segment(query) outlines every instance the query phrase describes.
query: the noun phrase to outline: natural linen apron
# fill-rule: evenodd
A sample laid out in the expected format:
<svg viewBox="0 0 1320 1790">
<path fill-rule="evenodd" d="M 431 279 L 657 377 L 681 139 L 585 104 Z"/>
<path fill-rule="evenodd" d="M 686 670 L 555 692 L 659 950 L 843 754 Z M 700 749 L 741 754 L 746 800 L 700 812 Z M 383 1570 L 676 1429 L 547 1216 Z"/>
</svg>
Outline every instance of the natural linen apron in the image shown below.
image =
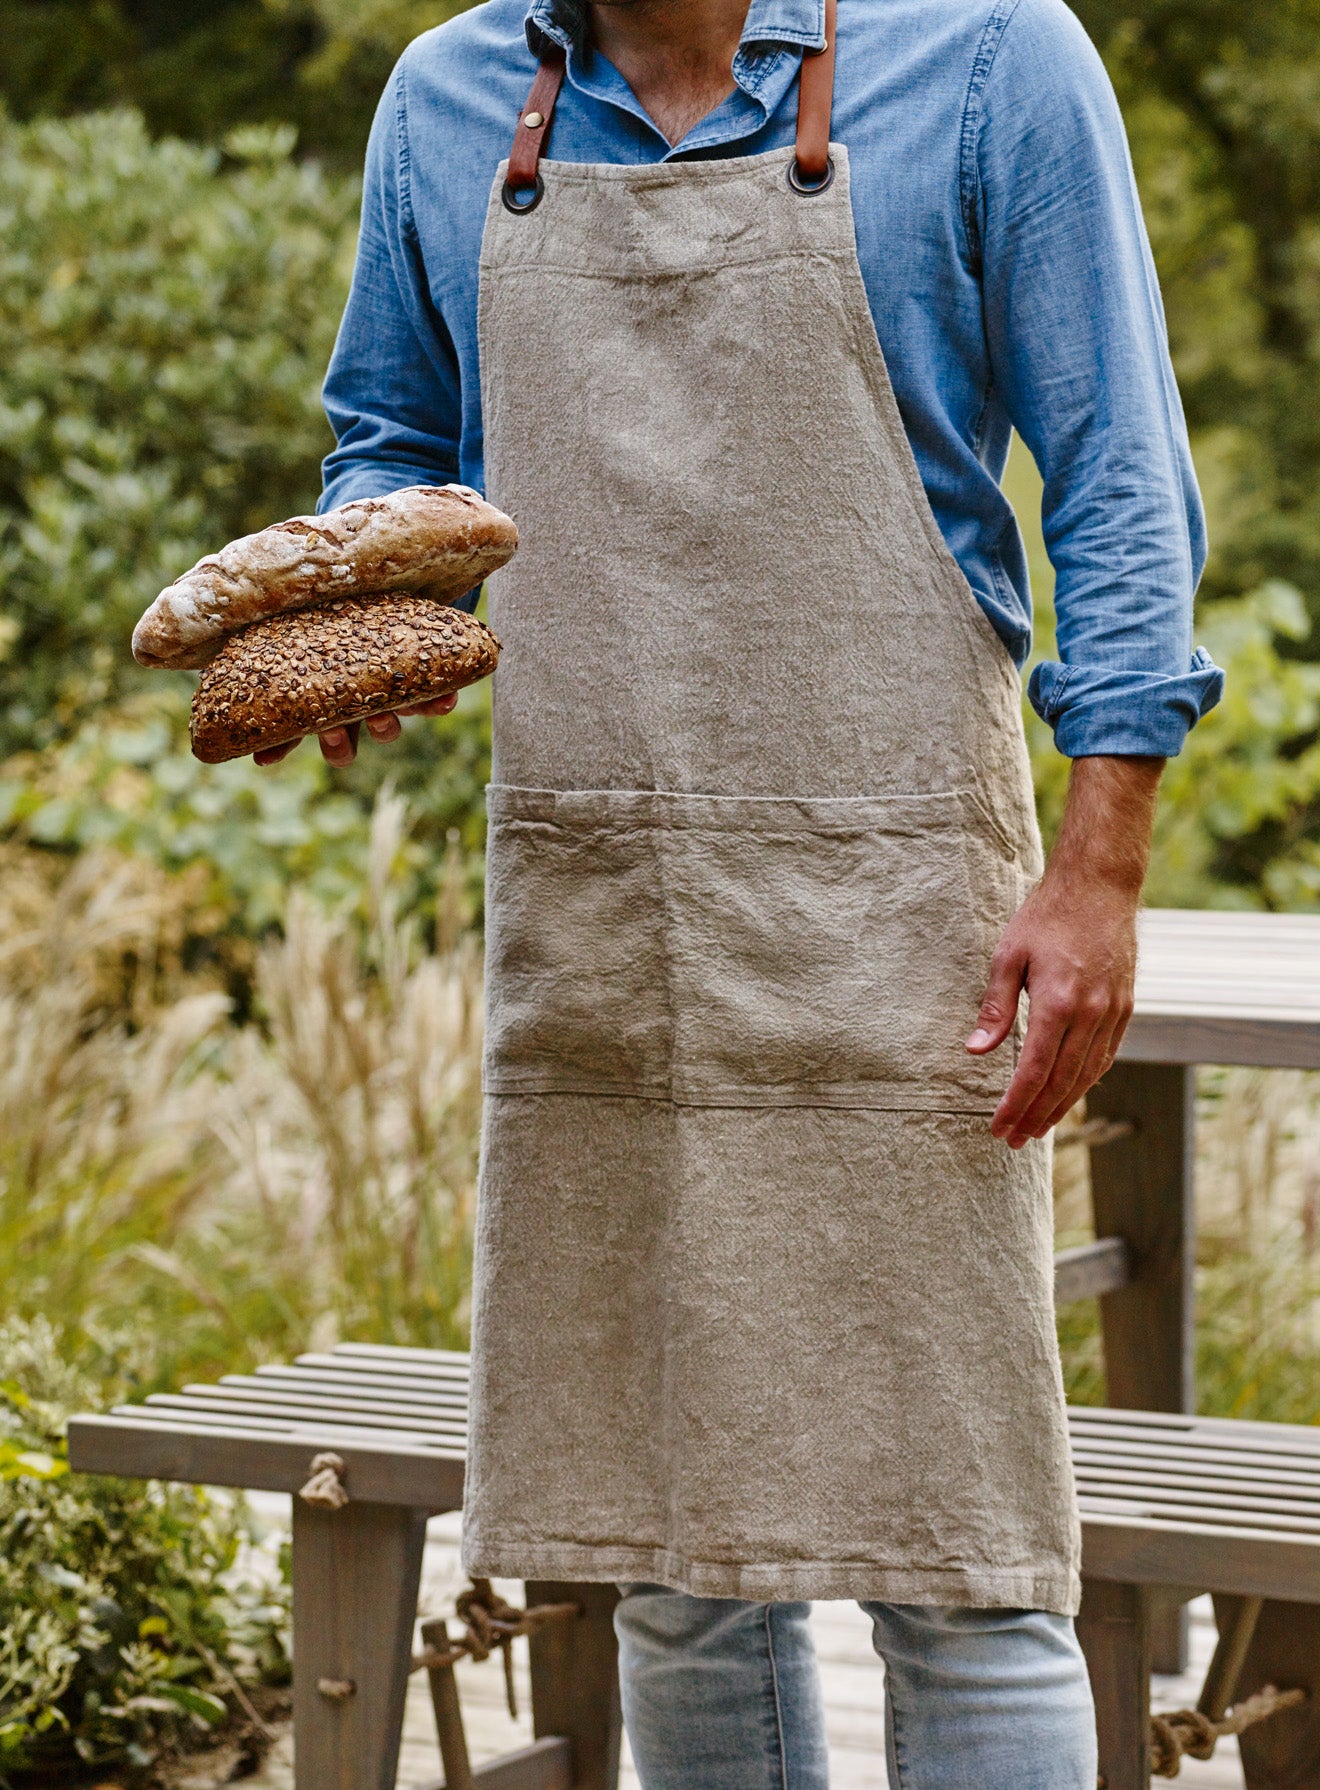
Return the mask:
<svg viewBox="0 0 1320 1790">
<path fill-rule="evenodd" d="M 938 532 L 894 400 L 856 257 L 846 148 L 828 143 L 827 57 L 805 62 L 797 151 L 656 166 L 537 164 L 564 62 L 551 52 L 491 195 L 479 275 L 487 490 L 520 524 L 520 554 L 490 582 L 491 621 L 506 648 L 495 688 L 494 779 L 489 794 L 487 1098 L 476 1255 L 473 1409 L 464 1545 L 468 1569 L 496 1577 L 655 1581 L 698 1594 L 1076 1609 L 1078 1544 L 1052 1308 L 1051 1208 L 1046 1145 L 1011 1152 L 988 1131 L 1018 1044 L 978 1061 L 965 1052 L 996 941 L 1041 865 L 1015 669 Z"/>
</svg>

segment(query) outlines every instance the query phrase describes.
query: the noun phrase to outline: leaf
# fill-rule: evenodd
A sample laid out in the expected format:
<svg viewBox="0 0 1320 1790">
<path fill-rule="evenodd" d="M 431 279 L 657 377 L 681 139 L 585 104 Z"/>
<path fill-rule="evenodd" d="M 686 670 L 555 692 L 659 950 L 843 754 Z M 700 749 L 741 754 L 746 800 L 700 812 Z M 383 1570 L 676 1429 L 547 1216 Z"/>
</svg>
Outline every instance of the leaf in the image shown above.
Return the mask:
<svg viewBox="0 0 1320 1790">
<path fill-rule="evenodd" d="M 163 1683 L 158 1686 L 160 1694 L 208 1725 L 214 1725 L 227 1719 L 228 1708 L 220 1699 L 189 1686 Z"/>
<path fill-rule="evenodd" d="M 44 1452 L 23 1452 L 14 1455 L 14 1465 L 22 1473 L 30 1477 L 47 1480 L 63 1477 L 69 1472 L 69 1463 Z"/>
</svg>

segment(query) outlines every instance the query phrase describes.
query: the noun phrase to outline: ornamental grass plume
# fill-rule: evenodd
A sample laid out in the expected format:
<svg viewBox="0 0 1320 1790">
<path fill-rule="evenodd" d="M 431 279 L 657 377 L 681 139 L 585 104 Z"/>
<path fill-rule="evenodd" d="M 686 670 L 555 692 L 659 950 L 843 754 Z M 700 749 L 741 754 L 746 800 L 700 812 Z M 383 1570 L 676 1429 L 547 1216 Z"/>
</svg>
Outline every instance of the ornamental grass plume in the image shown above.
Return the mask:
<svg viewBox="0 0 1320 1790">
<path fill-rule="evenodd" d="M 403 803 L 386 790 L 374 810 L 369 879 L 359 914 L 329 913 L 296 896 L 289 900 L 284 930 L 257 951 L 242 1024 L 212 971 L 188 972 L 180 955 L 190 888 L 138 861 L 86 854 L 65 870 L 44 854 L 12 852 L 0 885 L 0 1299 L 10 1313 L 47 1314 L 72 1351 L 115 1351 L 125 1329 L 153 1338 L 150 1364 L 138 1368 L 144 1388 L 224 1371 L 339 1337 L 451 1347 L 463 1343 L 480 1110 L 481 974 L 479 947 L 462 923 L 465 868 L 454 847 L 442 881 L 433 944 L 397 908 L 394 871 L 407 833 Z"/>
</svg>

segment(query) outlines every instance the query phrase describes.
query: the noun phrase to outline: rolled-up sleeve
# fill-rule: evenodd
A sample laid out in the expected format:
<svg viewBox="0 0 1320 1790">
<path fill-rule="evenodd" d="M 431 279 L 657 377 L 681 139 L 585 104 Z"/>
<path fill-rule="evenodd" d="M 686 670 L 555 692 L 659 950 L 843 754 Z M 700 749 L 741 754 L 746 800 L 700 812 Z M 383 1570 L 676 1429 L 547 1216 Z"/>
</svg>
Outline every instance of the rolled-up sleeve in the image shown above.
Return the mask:
<svg viewBox="0 0 1320 1790">
<path fill-rule="evenodd" d="M 1058 660 L 1036 666 L 1029 696 L 1066 755 L 1175 755 L 1192 725 L 1220 699 L 1223 675 L 1192 641 L 1193 595 L 1206 559 L 1204 519 L 1168 348 L 1163 309 L 1117 103 L 1099 56 L 1062 0 L 1017 0 L 988 54 L 975 130 L 974 224 L 979 240 L 987 336 L 994 376 L 1007 410 L 1043 475 L 1043 535 L 1055 570 Z"/>
<path fill-rule="evenodd" d="M 367 153 L 360 235 L 351 290 L 323 391 L 324 405 L 338 444 L 324 462 L 324 488 L 318 507 L 323 511 L 357 498 L 376 496 L 416 483 L 444 483 L 458 479 L 461 420 L 460 377 L 452 340 L 430 298 L 411 208 L 408 178 L 405 69 L 402 64 L 387 86 L 376 115 Z"/>
</svg>

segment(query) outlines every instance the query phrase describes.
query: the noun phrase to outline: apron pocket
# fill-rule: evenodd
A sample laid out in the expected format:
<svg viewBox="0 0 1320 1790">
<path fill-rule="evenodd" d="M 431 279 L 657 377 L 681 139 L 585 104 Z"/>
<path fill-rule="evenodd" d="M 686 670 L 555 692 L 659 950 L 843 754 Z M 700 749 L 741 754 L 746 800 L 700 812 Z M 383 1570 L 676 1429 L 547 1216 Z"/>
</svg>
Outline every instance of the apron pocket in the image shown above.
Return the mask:
<svg viewBox="0 0 1320 1790">
<path fill-rule="evenodd" d="M 485 1082 L 488 1092 L 593 1091 L 669 1096 L 673 1032 L 667 996 L 667 932 L 656 829 L 634 819 L 632 795 L 562 793 L 491 785 L 488 790 Z"/>
<path fill-rule="evenodd" d="M 876 798 L 742 798 L 644 792 L 552 792 L 494 786 L 490 792 L 487 1087 L 490 1092 L 553 1091 L 628 1093 L 710 1105 L 809 1105 L 964 1111 L 992 1110 L 1014 1067 L 1013 1039 L 987 1061 L 966 1054 L 994 945 L 1023 894 L 1024 879 L 968 792 Z"/>
</svg>

